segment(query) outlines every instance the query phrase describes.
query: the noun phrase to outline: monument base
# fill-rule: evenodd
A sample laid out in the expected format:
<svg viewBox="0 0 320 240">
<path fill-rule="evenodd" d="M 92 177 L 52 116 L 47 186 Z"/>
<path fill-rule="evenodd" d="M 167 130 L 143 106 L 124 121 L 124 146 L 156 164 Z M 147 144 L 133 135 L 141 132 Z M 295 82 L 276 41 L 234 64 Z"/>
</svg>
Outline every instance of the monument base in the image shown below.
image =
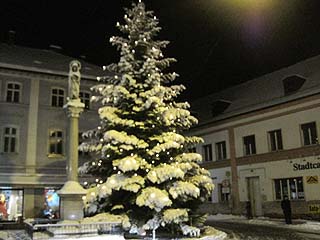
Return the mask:
<svg viewBox="0 0 320 240">
<path fill-rule="evenodd" d="M 64 185 L 61 190 L 58 191 L 58 195 L 59 195 L 61 200 L 60 211 L 60 218 L 64 220 L 80 220 L 84 218 L 83 207 L 84 209 L 82 197 L 86 194 L 86 191 L 78 182 L 74 181 L 67 181 Z"/>
</svg>

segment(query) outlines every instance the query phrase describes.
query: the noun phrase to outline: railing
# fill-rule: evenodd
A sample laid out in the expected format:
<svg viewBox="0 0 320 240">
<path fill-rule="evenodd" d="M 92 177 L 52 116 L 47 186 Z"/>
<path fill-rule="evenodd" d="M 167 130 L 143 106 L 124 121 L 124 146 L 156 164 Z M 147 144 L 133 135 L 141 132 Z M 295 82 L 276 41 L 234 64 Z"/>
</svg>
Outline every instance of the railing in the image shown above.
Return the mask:
<svg viewBox="0 0 320 240">
<path fill-rule="evenodd" d="M 75 236 L 79 235 L 83 236 L 105 234 L 116 234 L 121 232 L 121 222 L 104 222 L 82 223 L 55 223 L 51 222 L 47 223 L 43 223 L 40 221 L 34 221 L 36 222 L 26 223 L 26 231 L 31 239 L 46 239 L 44 236 L 49 236 L 46 238 L 49 239 L 54 236 L 54 239 L 62 238 L 68 236 Z M 37 237 L 41 235 L 40 238 Z"/>
</svg>

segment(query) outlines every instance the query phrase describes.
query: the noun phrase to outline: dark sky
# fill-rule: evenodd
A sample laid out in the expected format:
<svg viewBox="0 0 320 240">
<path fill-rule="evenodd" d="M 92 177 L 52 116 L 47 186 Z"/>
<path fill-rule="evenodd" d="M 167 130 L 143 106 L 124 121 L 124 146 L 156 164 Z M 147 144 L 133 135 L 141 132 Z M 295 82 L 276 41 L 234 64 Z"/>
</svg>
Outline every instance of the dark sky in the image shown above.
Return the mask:
<svg viewBox="0 0 320 240">
<path fill-rule="evenodd" d="M 172 69 L 180 74 L 179 82 L 187 86 L 187 90 L 184 95 L 187 99 L 193 99 L 222 89 L 289 65 L 312 56 L 320 54 L 320 0 L 166 0 L 145 0 L 147 9 L 154 10 L 155 14 L 160 20 L 161 31 L 160 38 L 171 42 L 166 51 L 166 56 L 178 58 L 178 62 Z M 32 47 L 47 48 L 51 44 L 63 46 L 64 53 L 76 57 L 82 55 L 86 56 L 87 61 L 100 65 L 105 65 L 117 61 L 119 56 L 117 52 L 109 43 L 109 37 L 118 34 L 115 25 L 117 21 L 122 22 L 124 13 L 123 7 L 129 7 L 131 2 L 127 0 L 90 0 L 82 1 L 34 0 L 30 1 L 18 0 L 1 0 L 0 7 L 0 41 L 6 42 L 8 30 L 16 30 L 16 44 Z"/>
</svg>

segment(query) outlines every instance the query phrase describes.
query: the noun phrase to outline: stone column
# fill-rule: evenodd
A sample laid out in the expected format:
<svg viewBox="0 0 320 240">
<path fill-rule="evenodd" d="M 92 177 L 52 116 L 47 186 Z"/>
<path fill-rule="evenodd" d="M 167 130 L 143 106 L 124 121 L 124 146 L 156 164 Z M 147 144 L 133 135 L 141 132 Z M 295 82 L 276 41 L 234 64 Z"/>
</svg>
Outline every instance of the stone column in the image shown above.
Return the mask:
<svg viewBox="0 0 320 240">
<path fill-rule="evenodd" d="M 232 213 L 235 214 L 240 214 L 241 212 L 240 206 L 239 191 L 238 175 L 236 159 L 235 142 L 234 132 L 234 128 L 229 128 L 228 131 L 229 136 L 230 154 L 231 174 L 231 187 L 232 207 Z"/>
<path fill-rule="evenodd" d="M 71 92 L 69 90 L 69 96 L 67 104 L 64 107 L 67 113 L 69 121 L 68 132 L 68 148 L 67 177 L 67 181 L 62 188 L 58 193 L 61 199 L 60 214 L 60 218 L 64 220 L 81 220 L 83 217 L 83 203 L 82 196 L 86 195 L 86 190 L 84 190 L 78 181 L 78 133 L 79 115 L 83 110 L 85 105 L 80 101 L 78 94 L 79 94 L 80 76 L 79 72 L 81 64 L 77 61 L 73 61 L 70 63 L 69 86 L 70 89 L 76 89 Z M 75 83 L 73 76 L 74 72 L 78 73 L 77 74 L 77 80 Z"/>
</svg>

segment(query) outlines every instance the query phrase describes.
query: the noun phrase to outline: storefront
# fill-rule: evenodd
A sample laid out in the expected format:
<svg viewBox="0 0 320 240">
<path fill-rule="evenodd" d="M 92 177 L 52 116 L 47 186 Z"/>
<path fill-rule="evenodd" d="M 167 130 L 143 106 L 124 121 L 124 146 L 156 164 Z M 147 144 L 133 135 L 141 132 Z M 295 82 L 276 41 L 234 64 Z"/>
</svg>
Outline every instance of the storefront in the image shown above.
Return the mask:
<svg viewBox="0 0 320 240">
<path fill-rule="evenodd" d="M 2 187 L 0 189 L 0 220 L 3 221 L 9 221 L 16 222 L 20 221 L 23 215 L 23 190 L 21 189 L 14 189 Z"/>
</svg>

